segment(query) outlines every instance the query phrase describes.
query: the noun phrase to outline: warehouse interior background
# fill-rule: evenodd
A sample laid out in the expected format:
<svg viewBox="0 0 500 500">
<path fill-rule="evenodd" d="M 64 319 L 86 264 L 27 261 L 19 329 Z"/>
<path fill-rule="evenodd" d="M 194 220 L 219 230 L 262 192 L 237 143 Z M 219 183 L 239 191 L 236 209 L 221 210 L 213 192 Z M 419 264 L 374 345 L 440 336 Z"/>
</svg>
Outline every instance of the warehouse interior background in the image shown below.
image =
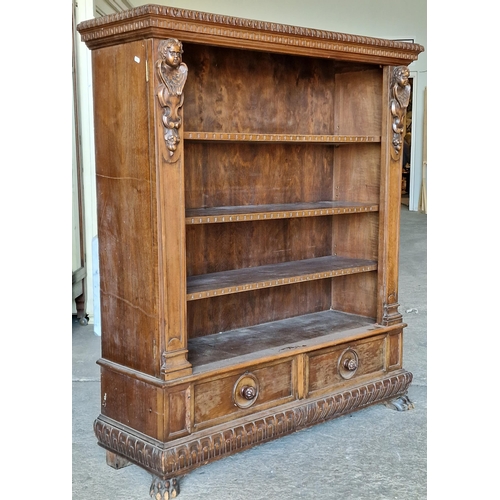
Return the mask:
<svg viewBox="0 0 500 500">
<path fill-rule="evenodd" d="M 496 335 L 494 317 L 498 299 L 495 288 L 500 278 L 495 262 L 498 254 L 496 213 L 498 162 L 493 151 L 496 139 L 493 124 L 499 110 L 494 73 L 498 26 L 495 4 L 482 0 L 457 7 L 456 2 L 395 2 L 391 0 L 311 1 L 171 1 L 170 5 L 305 26 L 384 37 L 411 38 L 425 46 L 425 81 L 428 88 L 428 283 L 428 354 L 429 401 L 428 498 L 475 497 L 495 498 L 497 466 L 490 453 L 500 446 L 496 412 L 489 408 L 496 378 L 494 358 Z M 3 186 L 1 199 L 3 243 L 0 254 L 2 264 L 4 356 L 2 367 L 5 407 L 16 411 L 13 419 L 6 410 L 3 421 L 10 424 L 3 443 L 9 458 L 1 492 L 15 495 L 42 492 L 66 499 L 71 493 L 72 415 L 71 400 L 72 341 L 68 315 L 68 259 L 73 258 L 72 182 L 73 136 L 73 32 L 69 19 L 75 9 L 68 2 L 60 9 L 48 9 L 49 3 L 26 0 L 21 4 L 7 3 L 3 8 L 5 28 L 2 32 L 4 77 L 0 81 L 4 127 L 2 133 Z M 426 41 L 413 34 L 409 24 L 397 33 L 381 31 L 384 25 L 396 27 L 407 5 L 426 8 Z M 92 0 L 78 0 L 78 22 L 94 16 Z M 91 93 L 91 89 L 79 73 L 79 92 Z M 391 13 L 378 16 L 371 4 L 382 9 L 389 3 Z M 365 19 L 367 31 L 352 26 L 358 16 Z M 86 220 L 86 240 L 91 246 L 93 225 Z M 92 188 L 85 191 L 85 205 L 92 206 Z M 38 444 L 39 437 L 54 435 L 49 444 Z M 90 130 L 80 130 L 86 141 L 92 141 Z M 90 167 L 83 171 L 90 183 Z M 19 464 L 33 464 L 29 470 Z"/>
</svg>

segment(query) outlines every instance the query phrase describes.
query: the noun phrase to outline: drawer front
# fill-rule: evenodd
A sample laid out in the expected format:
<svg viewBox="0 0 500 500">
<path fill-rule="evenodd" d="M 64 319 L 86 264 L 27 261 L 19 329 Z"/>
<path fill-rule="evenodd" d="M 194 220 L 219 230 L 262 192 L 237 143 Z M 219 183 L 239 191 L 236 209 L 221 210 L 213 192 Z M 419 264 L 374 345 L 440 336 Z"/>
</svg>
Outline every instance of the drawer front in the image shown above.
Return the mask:
<svg viewBox="0 0 500 500">
<path fill-rule="evenodd" d="M 386 336 L 373 339 L 361 341 L 340 347 L 324 349 L 310 355 L 308 360 L 309 370 L 308 384 L 309 390 L 309 395 L 314 395 L 331 389 L 335 386 L 341 384 L 346 385 L 365 375 L 384 371 L 386 355 Z"/>
<path fill-rule="evenodd" d="M 194 427 L 199 429 L 250 413 L 290 401 L 294 399 L 293 376 L 293 362 L 291 358 L 286 361 L 267 365 L 253 367 L 243 371 L 232 372 L 207 381 L 201 381 L 194 384 Z"/>
</svg>

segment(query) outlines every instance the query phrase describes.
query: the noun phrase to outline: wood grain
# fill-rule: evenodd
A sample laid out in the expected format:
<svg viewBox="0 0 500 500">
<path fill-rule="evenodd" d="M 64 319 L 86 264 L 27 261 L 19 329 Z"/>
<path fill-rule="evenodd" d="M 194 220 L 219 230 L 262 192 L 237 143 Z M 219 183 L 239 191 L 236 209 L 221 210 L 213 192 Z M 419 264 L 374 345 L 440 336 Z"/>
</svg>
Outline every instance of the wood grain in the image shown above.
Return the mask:
<svg viewBox="0 0 500 500">
<path fill-rule="evenodd" d="M 111 360 L 151 374 L 156 372 L 150 351 L 143 346 L 159 343 L 158 332 L 159 295 L 158 286 L 158 245 L 156 227 L 156 184 L 149 160 L 149 146 L 148 95 L 145 74 L 146 47 L 144 42 L 134 42 L 125 46 L 111 47 L 93 51 L 94 105 L 94 125 L 96 137 L 96 176 L 101 294 L 102 342 L 102 356 Z M 140 55 L 142 64 L 134 62 L 134 55 Z"/>
</svg>

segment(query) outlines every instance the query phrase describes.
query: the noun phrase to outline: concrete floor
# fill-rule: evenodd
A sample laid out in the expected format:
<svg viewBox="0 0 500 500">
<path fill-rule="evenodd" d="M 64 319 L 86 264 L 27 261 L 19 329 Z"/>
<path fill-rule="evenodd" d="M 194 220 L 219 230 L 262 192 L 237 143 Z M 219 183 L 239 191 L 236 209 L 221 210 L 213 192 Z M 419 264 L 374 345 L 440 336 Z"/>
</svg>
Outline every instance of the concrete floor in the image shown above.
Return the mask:
<svg viewBox="0 0 500 500">
<path fill-rule="evenodd" d="M 413 410 L 400 412 L 378 405 L 315 426 L 201 467 L 180 479 L 181 500 L 209 498 L 220 500 L 288 500 L 292 498 L 316 499 L 369 500 L 388 499 L 421 500 L 427 497 L 427 215 L 409 211 L 407 206 L 401 205 L 400 285 L 399 290 L 400 311 L 407 325 L 404 338 L 404 367 L 413 373 L 414 378 L 408 394 L 415 406 Z M 82 326 L 73 321 L 73 394 L 73 498 L 80 500 L 147 500 L 152 476 L 134 464 L 117 471 L 106 465 L 104 450 L 97 445 L 93 432 L 93 421 L 98 416 L 100 399 L 99 368 L 95 362 L 100 356 L 100 337 L 94 335 L 92 325 Z"/>
</svg>

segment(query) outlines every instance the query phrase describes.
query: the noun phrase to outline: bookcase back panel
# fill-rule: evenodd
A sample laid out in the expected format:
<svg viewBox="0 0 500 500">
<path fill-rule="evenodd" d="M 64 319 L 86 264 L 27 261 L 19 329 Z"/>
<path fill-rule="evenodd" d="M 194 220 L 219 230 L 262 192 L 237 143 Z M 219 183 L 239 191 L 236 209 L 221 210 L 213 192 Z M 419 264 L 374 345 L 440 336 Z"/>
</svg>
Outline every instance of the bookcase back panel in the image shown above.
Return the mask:
<svg viewBox="0 0 500 500">
<path fill-rule="evenodd" d="M 354 145 L 343 145 L 335 149 L 334 160 L 334 192 L 335 199 L 345 201 L 352 201 L 374 203 L 379 203 L 380 199 L 380 179 L 381 149 L 379 144 L 358 144 Z"/>
<path fill-rule="evenodd" d="M 381 135 L 383 87 L 382 69 L 377 68 L 360 71 L 348 72 L 339 72 L 335 79 L 335 117 L 334 121 L 335 134 L 358 135 Z"/>
<path fill-rule="evenodd" d="M 185 129 L 211 132 L 245 132 L 311 134 L 333 134 L 335 62 L 327 59 L 317 59 L 262 52 L 193 45 L 185 43 L 183 60 L 188 66 L 189 74 L 185 87 Z"/>
<path fill-rule="evenodd" d="M 332 286 L 332 309 L 339 310 L 348 313 L 361 315 L 371 318 L 376 318 L 377 314 L 377 282 L 378 276 L 376 271 L 364 273 L 342 276 L 331 280 Z"/>
<path fill-rule="evenodd" d="M 186 208 L 289 203 L 332 200 L 333 166 L 334 147 L 314 144 L 209 143 L 185 141 L 185 190 Z"/>
<path fill-rule="evenodd" d="M 241 222 L 234 223 L 209 224 L 186 227 L 187 276 L 191 276 L 228 270 L 245 268 L 332 255 L 332 216 Z"/>
<path fill-rule="evenodd" d="M 194 338 L 235 329 L 297 316 L 310 313 L 329 310 L 331 303 L 331 279 L 323 279 L 315 281 L 307 282 L 228 295 L 188 302 L 187 327 L 189 338 Z"/>
</svg>

